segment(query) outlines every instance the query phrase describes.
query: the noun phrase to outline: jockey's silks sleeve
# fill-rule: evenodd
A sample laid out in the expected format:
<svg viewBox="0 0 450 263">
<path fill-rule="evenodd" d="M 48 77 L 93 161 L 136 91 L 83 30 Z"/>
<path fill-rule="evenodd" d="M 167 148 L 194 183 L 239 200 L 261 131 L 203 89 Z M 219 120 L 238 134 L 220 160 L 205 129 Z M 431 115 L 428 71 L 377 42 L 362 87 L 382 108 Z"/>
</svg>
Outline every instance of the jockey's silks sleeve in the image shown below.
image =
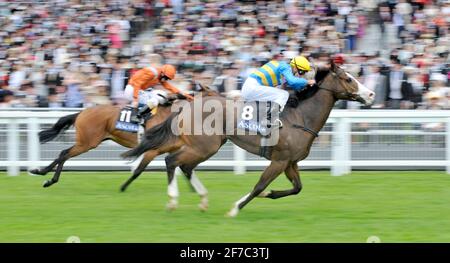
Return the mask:
<svg viewBox="0 0 450 263">
<path fill-rule="evenodd" d="M 281 73 L 284 77 L 289 86 L 295 90 L 298 91 L 302 90 L 307 84 L 307 80 L 306 79 L 297 77 L 293 75 L 292 71 L 291 66 L 286 63 L 280 63 L 280 71 Z"/>
<path fill-rule="evenodd" d="M 181 91 L 174 86 L 169 83 L 170 82 L 165 81 L 160 83 L 162 84 L 161 85 L 166 89 L 172 92 L 173 93 L 178 93 Z"/>
<path fill-rule="evenodd" d="M 173 93 L 178 93 L 176 94 L 180 93 L 184 95 L 184 96 L 190 100 L 192 100 L 194 99 L 191 95 L 183 93 L 178 89 L 174 86 L 169 83 L 170 82 L 165 81 L 160 83 L 162 84 L 161 85 L 166 89 L 172 92 Z"/>
</svg>

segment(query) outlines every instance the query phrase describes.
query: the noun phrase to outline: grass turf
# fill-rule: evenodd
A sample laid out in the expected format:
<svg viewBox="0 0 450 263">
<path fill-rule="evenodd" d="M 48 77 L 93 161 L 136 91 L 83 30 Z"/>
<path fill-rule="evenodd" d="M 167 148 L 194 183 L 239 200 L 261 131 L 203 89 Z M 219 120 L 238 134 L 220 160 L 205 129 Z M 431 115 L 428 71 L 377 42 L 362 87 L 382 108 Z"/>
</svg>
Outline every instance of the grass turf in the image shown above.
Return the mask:
<svg viewBox="0 0 450 263">
<path fill-rule="evenodd" d="M 209 191 L 210 207 L 206 213 L 200 212 L 197 207 L 199 200 L 198 196 L 190 190 L 186 181 L 180 178 L 180 204 L 178 210 L 171 212 L 165 211 L 167 179 L 164 172 L 147 172 L 124 193 L 118 191 L 119 186 L 130 174 L 125 172 L 63 172 L 60 182 L 47 189 L 41 187 L 43 181 L 51 176 L 41 177 L 23 175 L 11 178 L 0 172 L 0 242 L 65 242 L 69 236 L 78 236 L 82 242 L 365 242 L 369 236 L 378 236 L 382 242 L 450 242 L 450 176 L 442 172 L 355 172 L 350 175 L 338 177 L 329 176 L 329 172 L 300 172 L 304 188 L 300 194 L 275 200 L 256 198 L 235 218 L 223 217 L 234 202 L 250 191 L 258 179 L 259 172 L 250 172 L 243 176 L 235 175 L 230 172 L 201 171 L 197 174 Z M 283 175 L 267 188 L 281 190 L 292 187 Z"/>
</svg>

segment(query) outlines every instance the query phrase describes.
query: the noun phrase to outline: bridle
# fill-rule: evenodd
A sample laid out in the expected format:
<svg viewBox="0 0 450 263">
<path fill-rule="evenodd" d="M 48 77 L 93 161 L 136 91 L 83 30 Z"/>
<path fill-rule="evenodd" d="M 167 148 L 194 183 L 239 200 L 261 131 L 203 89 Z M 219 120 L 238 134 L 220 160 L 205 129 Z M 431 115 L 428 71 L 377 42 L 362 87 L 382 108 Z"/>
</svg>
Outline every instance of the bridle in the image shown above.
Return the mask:
<svg viewBox="0 0 450 263">
<path fill-rule="evenodd" d="M 301 129 L 311 134 L 315 137 L 319 137 L 318 132 L 316 132 L 306 127 L 306 126 L 303 115 L 302 113 L 302 119 L 305 126 L 304 126 L 297 124 L 293 124 L 293 127 Z M 347 91 L 343 91 L 345 92 L 340 92 L 338 93 L 340 96 L 347 97 L 354 101 L 357 101 L 358 97 L 358 95 Z M 324 78 L 316 84 L 318 89 L 322 89 L 332 93 L 333 98 L 337 99 L 336 98 L 336 92 L 331 89 L 326 88 L 321 86 L 325 78 Z M 334 72 L 330 72 L 333 76 L 337 76 L 338 75 Z"/>
<path fill-rule="evenodd" d="M 345 90 L 345 91 L 337 93 L 339 95 L 343 97 L 348 97 L 353 101 L 357 101 L 359 95 Z M 336 94 L 335 91 L 332 90 L 327 88 L 321 87 L 322 84 L 325 78 L 319 82 L 317 83 L 318 89 L 321 89 L 326 90 L 332 93 L 333 97 L 336 98 Z M 334 72 L 329 72 L 334 76 L 338 76 L 338 74 Z M 350 80 L 351 82 L 351 79 Z"/>
</svg>

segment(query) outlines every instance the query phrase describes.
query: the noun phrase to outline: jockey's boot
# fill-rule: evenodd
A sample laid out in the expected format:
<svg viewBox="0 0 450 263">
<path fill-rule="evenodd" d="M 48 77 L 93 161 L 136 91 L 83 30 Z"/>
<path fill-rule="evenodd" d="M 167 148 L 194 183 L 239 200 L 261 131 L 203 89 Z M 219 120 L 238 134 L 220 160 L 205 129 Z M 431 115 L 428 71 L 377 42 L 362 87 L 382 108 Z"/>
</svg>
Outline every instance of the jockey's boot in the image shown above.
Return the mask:
<svg viewBox="0 0 450 263">
<path fill-rule="evenodd" d="M 267 114 L 267 126 L 272 129 L 273 128 L 282 128 L 283 125 L 281 119 L 280 121 L 281 107 L 278 103 L 273 102 L 269 102 Z"/>
<path fill-rule="evenodd" d="M 144 121 L 143 119 L 144 115 L 148 113 L 149 111 L 150 113 L 150 109 L 148 105 L 144 105 L 141 109 L 139 109 L 138 113 L 136 115 L 137 119 L 138 117 L 138 122 L 142 124 Z"/>
<path fill-rule="evenodd" d="M 139 123 L 140 121 L 140 119 L 138 115 L 139 113 L 137 109 L 134 109 L 134 110 L 131 115 L 130 122 L 133 123 Z"/>
</svg>

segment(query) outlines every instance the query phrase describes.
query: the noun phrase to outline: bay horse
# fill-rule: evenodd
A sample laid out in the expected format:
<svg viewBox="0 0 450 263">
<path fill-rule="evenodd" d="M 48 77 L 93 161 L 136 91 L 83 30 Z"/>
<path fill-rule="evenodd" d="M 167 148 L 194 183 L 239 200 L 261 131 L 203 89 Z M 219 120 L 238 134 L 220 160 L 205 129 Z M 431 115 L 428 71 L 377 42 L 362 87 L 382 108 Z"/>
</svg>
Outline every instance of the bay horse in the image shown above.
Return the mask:
<svg viewBox="0 0 450 263">
<path fill-rule="evenodd" d="M 279 141 L 265 157 L 271 161 L 270 165 L 265 169 L 257 183 L 251 191 L 236 202 L 227 215 L 233 217 L 255 197 L 262 197 L 275 199 L 300 193 L 302 187 L 297 163 L 308 156 L 312 144 L 318 133 L 324 125 L 334 105 L 337 100 L 346 100 L 357 101 L 369 106 L 373 101 L 375 93 L 365 87 L 351 75 L 340 68 L 331 61 L 329 69 L 318 69 L 315 78 L 317 84 L 309 88 L 300 95 L 300 99 L 297 106 L 291 108 L 287 106 L 280 116 L 284 125 L 279 131 Z M 260 153 L 261 135 L 241 135 L 224 133 L 220 135 L 191 135 L 182 127 L 178 127 L 174 134 L 172 124 L 185 109 L 184 108 L 177 114 L 173 114 L 162 123 L 146 131 L 144 138 L 138 146 L 122 154 L 123 158 L 135 158 L 147 152 L 157 151 L 159 153 L 170 153 L 165 159 L 167 168 L 168 180 L 169 205 L 176 207 L 178 195 L 178 189 L 173 173 L 178 166 L 186 174 L 190 175 L 198 164 L 210 158 L 229 139 L 235 144 L 251 153 L 256 154 Z M 293 189 L 264 191 L 269 184 L 282 173 L 283 171 L 293 186 Z M 211 100 L 216 100 L 220 102 L 222 107 L 226 107 L 226 97 L 204 97 L 203 104 Z M 236 109 L 227 109 L 222 112 L 224 124 L 227 118 L 236 113 Z M 202 116 L 191 117 L 193 123 L 203 121 L 208 115 L 203 112 Z M 140 162 L 147 164 L 145 158 Z"/>
<path fill-rule="evenodd" d="M 85 109 L 80 112 L 62 117 L 49 129 L 39 132 L 39 139 L 40 143 L 45 143 L 55 139 L 58 135 L 66 130 L 71 126 L 75 127 L 76 132 L 74 145 L 62 151 L 56 159 L 46 167 L 41 169 L 34 169 L 28 172 L 35 175 L 45 175 L 51 171 L 56 167 L 56 171 L 51 179 L 45 181 L 43 187 L 48 187 L 58 182 L 61 174 L 64 163 L 69 159 L 94 149 L 104 141 L 111 140 L 125 147 L 131 148 L 138 145 L 138 141 L 137 134 L 116 129 L 115 124 L 122 109 L 121 107 L 110 105 L 103 105 Z M 159 105 L 155 114 L 145 123 L 145 129 L 148 129 L 164 121 L 171 113 L 171 108 L 172 102 L 176 104 L 178 99 L 185 99 L 184 95 L 172 94 L 168 98 L 169 102 L 165 105 Z M 206 96 L 219 95 L 218 93 L 205 86 L 198 84 L 197 85 L 201 94 L 195 96 Z M 121 191 L 125 191 L 126 189 L 133 180 L 129 180 L 121 186 Z M 147 154 L 146 158 L 152 157 L 153 158 L 158 155 Z"/>
</svg>

